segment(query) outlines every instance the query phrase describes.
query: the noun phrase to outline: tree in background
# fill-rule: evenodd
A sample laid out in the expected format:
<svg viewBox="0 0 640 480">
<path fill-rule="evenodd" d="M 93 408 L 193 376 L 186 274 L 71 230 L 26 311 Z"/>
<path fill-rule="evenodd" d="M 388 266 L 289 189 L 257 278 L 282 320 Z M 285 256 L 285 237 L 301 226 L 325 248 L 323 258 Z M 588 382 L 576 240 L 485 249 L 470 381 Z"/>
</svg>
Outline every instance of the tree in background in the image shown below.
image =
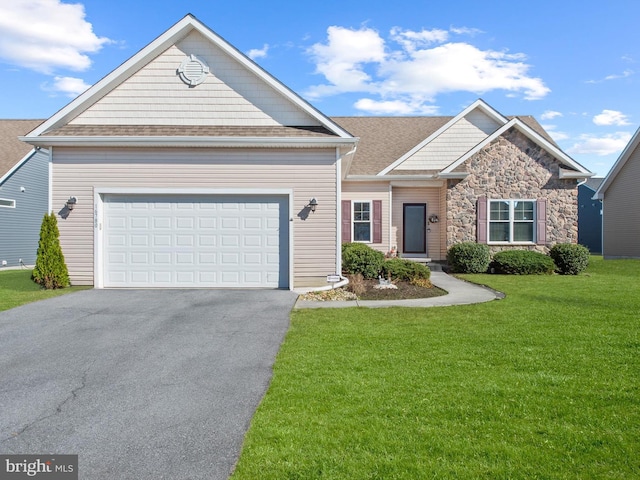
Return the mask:
<svg viewBox="0 0 640 480">
<path fill-rule="evenodd" d="M 59 231 L 56 217 L 54 213 L 44 215 L 42 223 L 35 267 L 32 274 L 32 279 L 46 289 L 54 289 L 67 287 L 70 285 L 68 271 L 59 241 Z"/>
</svg>

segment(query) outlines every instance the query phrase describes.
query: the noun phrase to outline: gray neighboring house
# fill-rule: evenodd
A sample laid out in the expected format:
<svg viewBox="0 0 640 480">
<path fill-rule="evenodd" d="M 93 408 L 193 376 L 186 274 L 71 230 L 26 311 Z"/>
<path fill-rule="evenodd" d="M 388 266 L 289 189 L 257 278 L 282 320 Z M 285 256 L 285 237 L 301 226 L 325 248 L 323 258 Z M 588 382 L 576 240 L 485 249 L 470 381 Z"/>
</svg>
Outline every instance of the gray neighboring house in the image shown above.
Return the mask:
<svg viewBox="0 0 640 480">
<path fill-rule="evenodd" d="M 594 199 L 593 196 L 603 181 L 604 177 L 593 177 L 578 185 L 578 243 L 587 247 L 592 254 L 602 254 L 602 204 L 598 199 Z"/>
<path fill-rule="evenodd" d="M 49 199 L 49 150 L 35 148 L 19 140 L 18 137 L 26 134 L 41 124 L 44 120 L 0 120 L 0 269 L 21 266 L 21 260 L 24 265 L 31 265 L 35 263 L 40 228 L 43 216 L 48 211 Z"/>
<path fill-rule="evenodd" d="M 604 259 L 629 258 L 640 258 L 640 190 L 638 186 L 640 182 L 640 128 L 639 128 L 607 175 L 595 194 L 594 198 L 602 200 L 603 210 L 603 255 Z"/>
</svg>

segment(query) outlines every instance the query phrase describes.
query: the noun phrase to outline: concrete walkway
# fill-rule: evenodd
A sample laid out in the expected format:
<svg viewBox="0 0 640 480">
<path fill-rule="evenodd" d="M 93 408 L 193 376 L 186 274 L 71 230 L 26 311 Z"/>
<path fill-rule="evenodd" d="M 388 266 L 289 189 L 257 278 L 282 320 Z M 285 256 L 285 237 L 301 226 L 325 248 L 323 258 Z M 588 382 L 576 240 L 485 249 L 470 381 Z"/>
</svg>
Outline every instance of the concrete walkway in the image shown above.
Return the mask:
<svg viewBox="0 0 640 480">
<path fill-rule="evenodd" d="M 298 300 L 295 305 L 295 309 L 310 308 L 332 308 L 365 307 L 376 308 L 397 306 L 408 307 L 426 307 L 459 305 L 481 303 L 504 298 L 504 294 L 490 289 L 458 279 L 440 271 L 431 271 L 431 280 L 434 285 L 448 292 L 446 295 L 431 298 L 400 300 L 366 300 L 344 301 L 318 301 Z"/>
</svg>

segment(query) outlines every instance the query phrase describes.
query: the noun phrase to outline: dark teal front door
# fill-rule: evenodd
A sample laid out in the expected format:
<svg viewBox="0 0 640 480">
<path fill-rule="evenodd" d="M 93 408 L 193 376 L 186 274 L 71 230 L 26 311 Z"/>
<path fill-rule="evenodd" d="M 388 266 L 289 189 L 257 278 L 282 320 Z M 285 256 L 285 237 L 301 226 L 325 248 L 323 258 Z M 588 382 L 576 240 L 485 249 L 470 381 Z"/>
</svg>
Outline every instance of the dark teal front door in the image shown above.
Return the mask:
<svg viewBox="0 0 640 480">
<path fill-rule="evenodd" d="M 416 254 L 426 254 L 426 203 L 403 203 L 403 253 Z"/>
</svg>

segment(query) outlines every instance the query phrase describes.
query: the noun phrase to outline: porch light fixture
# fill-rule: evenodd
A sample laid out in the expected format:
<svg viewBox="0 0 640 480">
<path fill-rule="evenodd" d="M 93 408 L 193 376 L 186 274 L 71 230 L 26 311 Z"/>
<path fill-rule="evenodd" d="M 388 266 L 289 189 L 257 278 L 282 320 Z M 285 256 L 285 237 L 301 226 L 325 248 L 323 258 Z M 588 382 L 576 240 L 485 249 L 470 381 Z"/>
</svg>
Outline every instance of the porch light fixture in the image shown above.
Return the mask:
<svg viewBox="0 0 640 480">
<path fill-rule="evenodd" d="M 429 222 L 432 223 L 438 223 L 439 221 L 439 219 L 437 215 L 435 214 L 433 214 L 429 216 Z"/>
<path fill-rule="evenodd" d="M 66 203 L 66 206 L 69 211 L 73 210 L 75 206 L 77 203 L 77 198 L 72 196 L 72 197 L 69 198 Z"/>
<path fill-rule="evenodd" d="M 311 212 L 315 212 L 318 205 L 317 199 L 314 197 L 312 198 L 311 198 L 308 205 L 305 206 L 309 208 L 310 208 Z"/>
</svg>

